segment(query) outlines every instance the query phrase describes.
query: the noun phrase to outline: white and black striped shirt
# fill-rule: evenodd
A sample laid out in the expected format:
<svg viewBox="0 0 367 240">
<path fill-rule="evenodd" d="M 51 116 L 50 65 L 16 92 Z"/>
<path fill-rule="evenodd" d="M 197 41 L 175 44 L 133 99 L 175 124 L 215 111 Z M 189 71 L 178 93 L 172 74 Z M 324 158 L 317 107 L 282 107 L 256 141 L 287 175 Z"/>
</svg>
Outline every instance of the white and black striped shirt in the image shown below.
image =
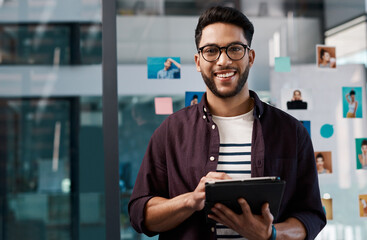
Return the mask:
<svg viewBox="0 0 367 240">
<path fill-rule="evenodd" d="M 253 122 L 254 121 L 253 114 L 253 109 L 251 111 L 245 114 L 233 117 L 225 117 L 213 116 L 213 120 L 218 127 L 220 138 L 219 160 L 218 160 L 217 171 L 226 173 L 233 178 L 251 178 L 251 146 Z M 217 240 L 238 239 L 245 239 L 236 232 L 221 224 L 217 224 Z"/>
</svg>

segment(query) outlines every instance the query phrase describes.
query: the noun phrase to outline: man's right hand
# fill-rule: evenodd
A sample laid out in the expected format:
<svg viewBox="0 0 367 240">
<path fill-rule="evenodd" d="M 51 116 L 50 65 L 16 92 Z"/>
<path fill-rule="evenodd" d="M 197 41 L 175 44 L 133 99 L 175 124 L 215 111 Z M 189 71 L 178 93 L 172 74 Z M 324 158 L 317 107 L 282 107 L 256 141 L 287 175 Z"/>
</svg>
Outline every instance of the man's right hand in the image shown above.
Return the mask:
<svg viewBox="0 0 367 240">
<path fill-rule="evenodd" d="M 205 204 L 205 183 L 209 181 L 231 179 L 231 177 L 225 173 L 219 172 L 209 172 L 206 176 L 202 177 L 199 183 L 196 188 L 192 193 L 188 203 L 195 211 L 199 211 L 203 209 Z"/>
<path fill-rule="evenodd" d="M 203 176 L 194 191 L 182 194 L 170 199 L 159 197 L 154 197 L 150 199 L 147 203 L 145 207 L 145 224 L 148 230 L 155 232 L 162 232 L 170 230 L 176 227 L 189 217 L 196 211 L 200 211 L 204 208 L 205 200 L 205 182 L 214 180 L 218 180 L 231 179 L 227 174 L 219 172 L 209 172 L 204 178 Z"/>
</svg>

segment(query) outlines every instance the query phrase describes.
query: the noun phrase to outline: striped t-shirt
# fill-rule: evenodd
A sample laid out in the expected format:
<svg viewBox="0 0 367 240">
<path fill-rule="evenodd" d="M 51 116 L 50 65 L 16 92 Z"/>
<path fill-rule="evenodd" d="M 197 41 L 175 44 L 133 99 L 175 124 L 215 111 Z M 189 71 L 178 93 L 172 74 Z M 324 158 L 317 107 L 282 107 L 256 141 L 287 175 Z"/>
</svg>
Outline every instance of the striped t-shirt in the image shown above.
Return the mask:
<svg viewBox="0 0 367 240">
<path fill-rule="evenodd" d="M 251 111 L 245 114 L 233 117 L 225 117 L 213 116 L 213 120 L 218 127 L 220 138 L 220 143 L 219 156 L 217 168 L 217 172 L 225 172 L 232 178 L 251 178 L 251 145 L 253 124 L 254 118 L 252 109 Z M 236 232 L 221 224 L 217 224 L 217 240 L 238 239 L 245 239 Z"/>
</svg>

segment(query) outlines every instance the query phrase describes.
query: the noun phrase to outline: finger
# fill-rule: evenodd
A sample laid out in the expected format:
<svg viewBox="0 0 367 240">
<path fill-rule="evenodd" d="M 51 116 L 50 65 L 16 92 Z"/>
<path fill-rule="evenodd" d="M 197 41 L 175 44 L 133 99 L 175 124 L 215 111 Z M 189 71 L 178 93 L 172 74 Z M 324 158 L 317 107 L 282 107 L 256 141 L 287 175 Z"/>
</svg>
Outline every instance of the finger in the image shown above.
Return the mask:
<svg viewBox="0 0 367 240">
<path fill-rule="evenodd" d="M 202 177 L 199 182 L 195 190 L 196 191 L 201 191 L 201 192 L 205 191 L 205 183 L 207 180 L 207 178 L 206 177 Z"/>
<path fill-rule="evenodd" d="M 252 215 L 251 209 L 247 202 L 244 198 L 240 198 L 239 200 L 238 198 L 238 203 L 240 204 L 243 214 L 246 216 Z"/>
<path fill-rule="evenodd" d="M 233 229 L 234 227 L 234 223 L 236 220 L 236 219 L 238 216 L 227 207 L 225 205 L 221 204 L 215 204 L 215 206 L 211 209 L 214 214 L 216 218 L 216 221 L 227 226 L 228 227 Z"/>
<path fill-rule="evenodd" d="M 223 172 L 210 172 L 205 176 L 208 178 L 221 180 L 227 179 L 231 179 L 231 177 L 227 174 Z"/>
<path fill-rule="evenodd" d="M 274 218 L 270 211 L 269 203 L 265 203 L 264 205 L 263 203 L 262 210 L 262 215 L 265 221 L 268 225 L 272 224 Z"/>
</svg>

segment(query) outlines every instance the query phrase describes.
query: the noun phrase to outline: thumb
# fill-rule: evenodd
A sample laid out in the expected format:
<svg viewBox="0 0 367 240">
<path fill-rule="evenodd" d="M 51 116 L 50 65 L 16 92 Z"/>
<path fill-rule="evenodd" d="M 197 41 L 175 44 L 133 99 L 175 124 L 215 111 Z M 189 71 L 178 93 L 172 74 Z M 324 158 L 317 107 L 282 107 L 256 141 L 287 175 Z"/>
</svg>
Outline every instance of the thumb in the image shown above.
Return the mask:
<svg viewBox="0 0 367 240">
<path fill-rule="evenodd" d="M 270 203 L 265 203 L 264 205 L 263 203 L 262 210 L 262 215 L 265 221 L 269 224 L 271 224 L 273 222 L 274 218 L 270 211 L 269 204 Z"/>
</svg>

